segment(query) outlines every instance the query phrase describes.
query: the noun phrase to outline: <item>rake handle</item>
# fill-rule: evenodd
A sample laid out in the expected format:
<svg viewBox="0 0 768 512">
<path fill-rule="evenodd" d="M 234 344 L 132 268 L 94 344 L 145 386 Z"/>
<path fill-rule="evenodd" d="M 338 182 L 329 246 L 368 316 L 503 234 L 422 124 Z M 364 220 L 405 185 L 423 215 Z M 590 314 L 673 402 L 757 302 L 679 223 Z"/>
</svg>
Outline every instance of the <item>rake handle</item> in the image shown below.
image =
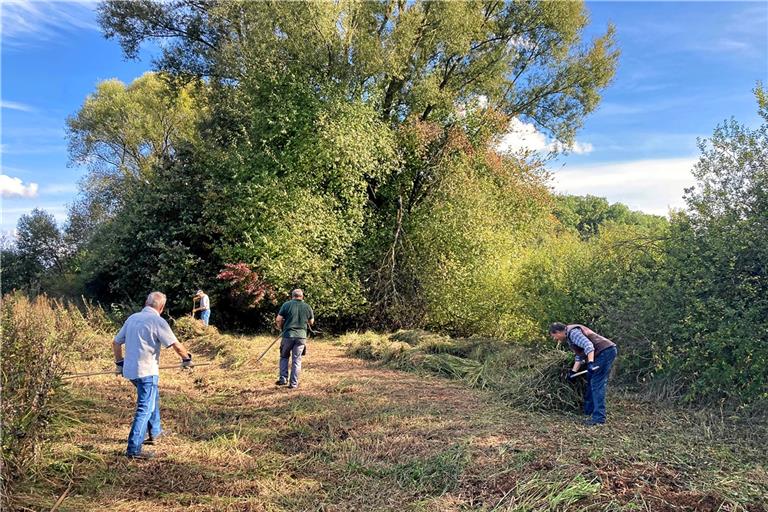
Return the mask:
<svg viewBox="0 0 768 512">
<path fill-rule="evenodd" d="M 95 372 L 79 374 L 72 374 L 63 376 L 61 380 L 69 380 L 82 377 L 87 377 L 101 375 L 114 374 L 114 371 L 104 371 L 100 372 Z M 159 367 L 160 370 L 173 369 L 179 368 L 178 364 L 173 366 L 167 366 Z M 193 367 L 213 365 L 214 363 L 209 362 L 207 363 L 196 363 Z"/>
</svg>

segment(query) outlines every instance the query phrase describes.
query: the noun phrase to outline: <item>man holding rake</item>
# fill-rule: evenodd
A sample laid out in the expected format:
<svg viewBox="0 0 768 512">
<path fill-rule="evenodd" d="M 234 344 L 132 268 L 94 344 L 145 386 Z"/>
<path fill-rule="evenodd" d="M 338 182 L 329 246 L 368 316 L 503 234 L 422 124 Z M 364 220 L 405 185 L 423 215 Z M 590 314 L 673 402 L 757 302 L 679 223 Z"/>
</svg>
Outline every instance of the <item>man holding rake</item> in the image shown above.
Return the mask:
<svg viewBox="0 0 768 512">
<path fill-rule="evenodd" d="M 115 359 L 115 373 L 129 379 L 137 390 L 137 405 L 128 440 L 126 457 L 143 459 L 154 458 L 154 453 L 142 450 L 142 444 L 153 444 L 156 439 L 164 434 L 160 422 L 158 381 L 160 349 L 171 347 L 182 358 L 181 369 L 192 368 L 192 356 L 183 345 L 179 342 L 165 319 L 160 316 L 166 304 L 166 296 L 160 292 L 151 292 L 147 298 L 143 310 L 130 316 L 126 321 L 114 339 L 113 348 Z M 125 346 L 125 356 L 123 356 L 123 346 Z"/>
<path fill-rule="evenodd" d="M 304 302 L 304 291 L 298 288 L 291 291 L 291 300 L 284 303 L 281 307 L 275 321 L 276 326 L 281 332 L 282 339 L 280 349 L 279 377 L 276 385 L 281 386 L 287 384 L 289 389 L 295 389 L 298 385 L 298 381 L 301 368 L 301 361 L 306 349 L 307 331 L 314 323 L 314 314 L 312 308 Z M 289 378 L 289 358 L 291 362 L 290 381 Z"/>
</svg>

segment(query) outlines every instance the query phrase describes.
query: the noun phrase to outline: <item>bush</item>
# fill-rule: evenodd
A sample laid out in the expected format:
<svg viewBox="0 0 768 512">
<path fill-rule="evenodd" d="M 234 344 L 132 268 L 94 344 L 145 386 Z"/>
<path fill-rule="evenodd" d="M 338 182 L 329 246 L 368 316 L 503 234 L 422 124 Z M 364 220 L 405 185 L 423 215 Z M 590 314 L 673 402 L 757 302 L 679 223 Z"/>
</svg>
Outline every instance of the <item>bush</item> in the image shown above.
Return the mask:
<svg viewBox="0 0 768 512">
<path fill-rule="evenodd" d="M 3 339 L 2 370 L 2 417 L 3 421 L 2 454 L 3 461 L 1 497 L 4 504 L 9 504 L 11 488 L 20 481 L 30 468 L 34 467 L 39 458 L 40 441 L 44 438 L 46 426 L 54 413 L 54 405 L 61 378 L 73 353 L 73 348 L 82 347 L 88 344 L 83 338 L 83 334 L 92 334 L 79 311 L 43 295 L 31 300 L 19 293 L 4 296 L 2 306 L 2 335 Z"/>
</svg>

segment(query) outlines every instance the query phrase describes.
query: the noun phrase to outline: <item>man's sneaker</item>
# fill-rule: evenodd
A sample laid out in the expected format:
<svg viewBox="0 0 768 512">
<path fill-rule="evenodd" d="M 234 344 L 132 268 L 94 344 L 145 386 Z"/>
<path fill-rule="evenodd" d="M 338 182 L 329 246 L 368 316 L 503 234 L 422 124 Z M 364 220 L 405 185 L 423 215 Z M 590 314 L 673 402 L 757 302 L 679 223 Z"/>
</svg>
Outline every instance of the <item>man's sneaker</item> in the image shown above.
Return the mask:
<svg viewBox="0 0 768 512">
<path fill-rule="evenodd" d="M 126 456 L 131 459 L 145 459 L 143 460 L 152 459 L 156 457 L 156 456 L 154 452 L 145 450 L 142 450 L 140 453 L 136 454 L 132 454 L 126 453 Z"/>
<path fill-rule="evenodd" d="M 289 386 L 288 384 L 288 389 L 294 389 L 298 387 L 297 385 L 290 384 Z"/>
<path fill-rule="evenodd" d="M 588 427 L 595 427 L 604 426 L 604 422 L 598 422 L 591 419 L 589 419 L 584 421 L 584 425 Z"/>
<path fill-rule="evenodd" d="M 279 380 L 275 382 L 275 385 L 280 386 L 286 385 L 288 383 L 285 381 Z"/>
</svg>

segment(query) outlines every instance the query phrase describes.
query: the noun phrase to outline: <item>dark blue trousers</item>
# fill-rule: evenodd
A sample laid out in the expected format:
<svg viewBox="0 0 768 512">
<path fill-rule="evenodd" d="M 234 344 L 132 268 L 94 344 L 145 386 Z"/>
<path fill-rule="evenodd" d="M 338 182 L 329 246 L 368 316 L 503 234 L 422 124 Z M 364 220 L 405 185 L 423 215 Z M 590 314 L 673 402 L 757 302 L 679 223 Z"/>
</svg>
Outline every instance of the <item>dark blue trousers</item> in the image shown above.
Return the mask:
<svg viewBox="0 0 768 512">
<path fill-rule="evenodd" d="M 592 416 L 592 420 L 597 423 L 605 423 L 606 419 L 606 406 L 605 402 L 607 383 L 611 368 L 617 355 L 617 347 L 612 347 L 602 351 L 600 354 L 596 356 L 594 362 L 599 368 L 596 372 L 591 375 L 589 379 L 585 394 L 584 410 L 585 414 Z"/>
</svg>

